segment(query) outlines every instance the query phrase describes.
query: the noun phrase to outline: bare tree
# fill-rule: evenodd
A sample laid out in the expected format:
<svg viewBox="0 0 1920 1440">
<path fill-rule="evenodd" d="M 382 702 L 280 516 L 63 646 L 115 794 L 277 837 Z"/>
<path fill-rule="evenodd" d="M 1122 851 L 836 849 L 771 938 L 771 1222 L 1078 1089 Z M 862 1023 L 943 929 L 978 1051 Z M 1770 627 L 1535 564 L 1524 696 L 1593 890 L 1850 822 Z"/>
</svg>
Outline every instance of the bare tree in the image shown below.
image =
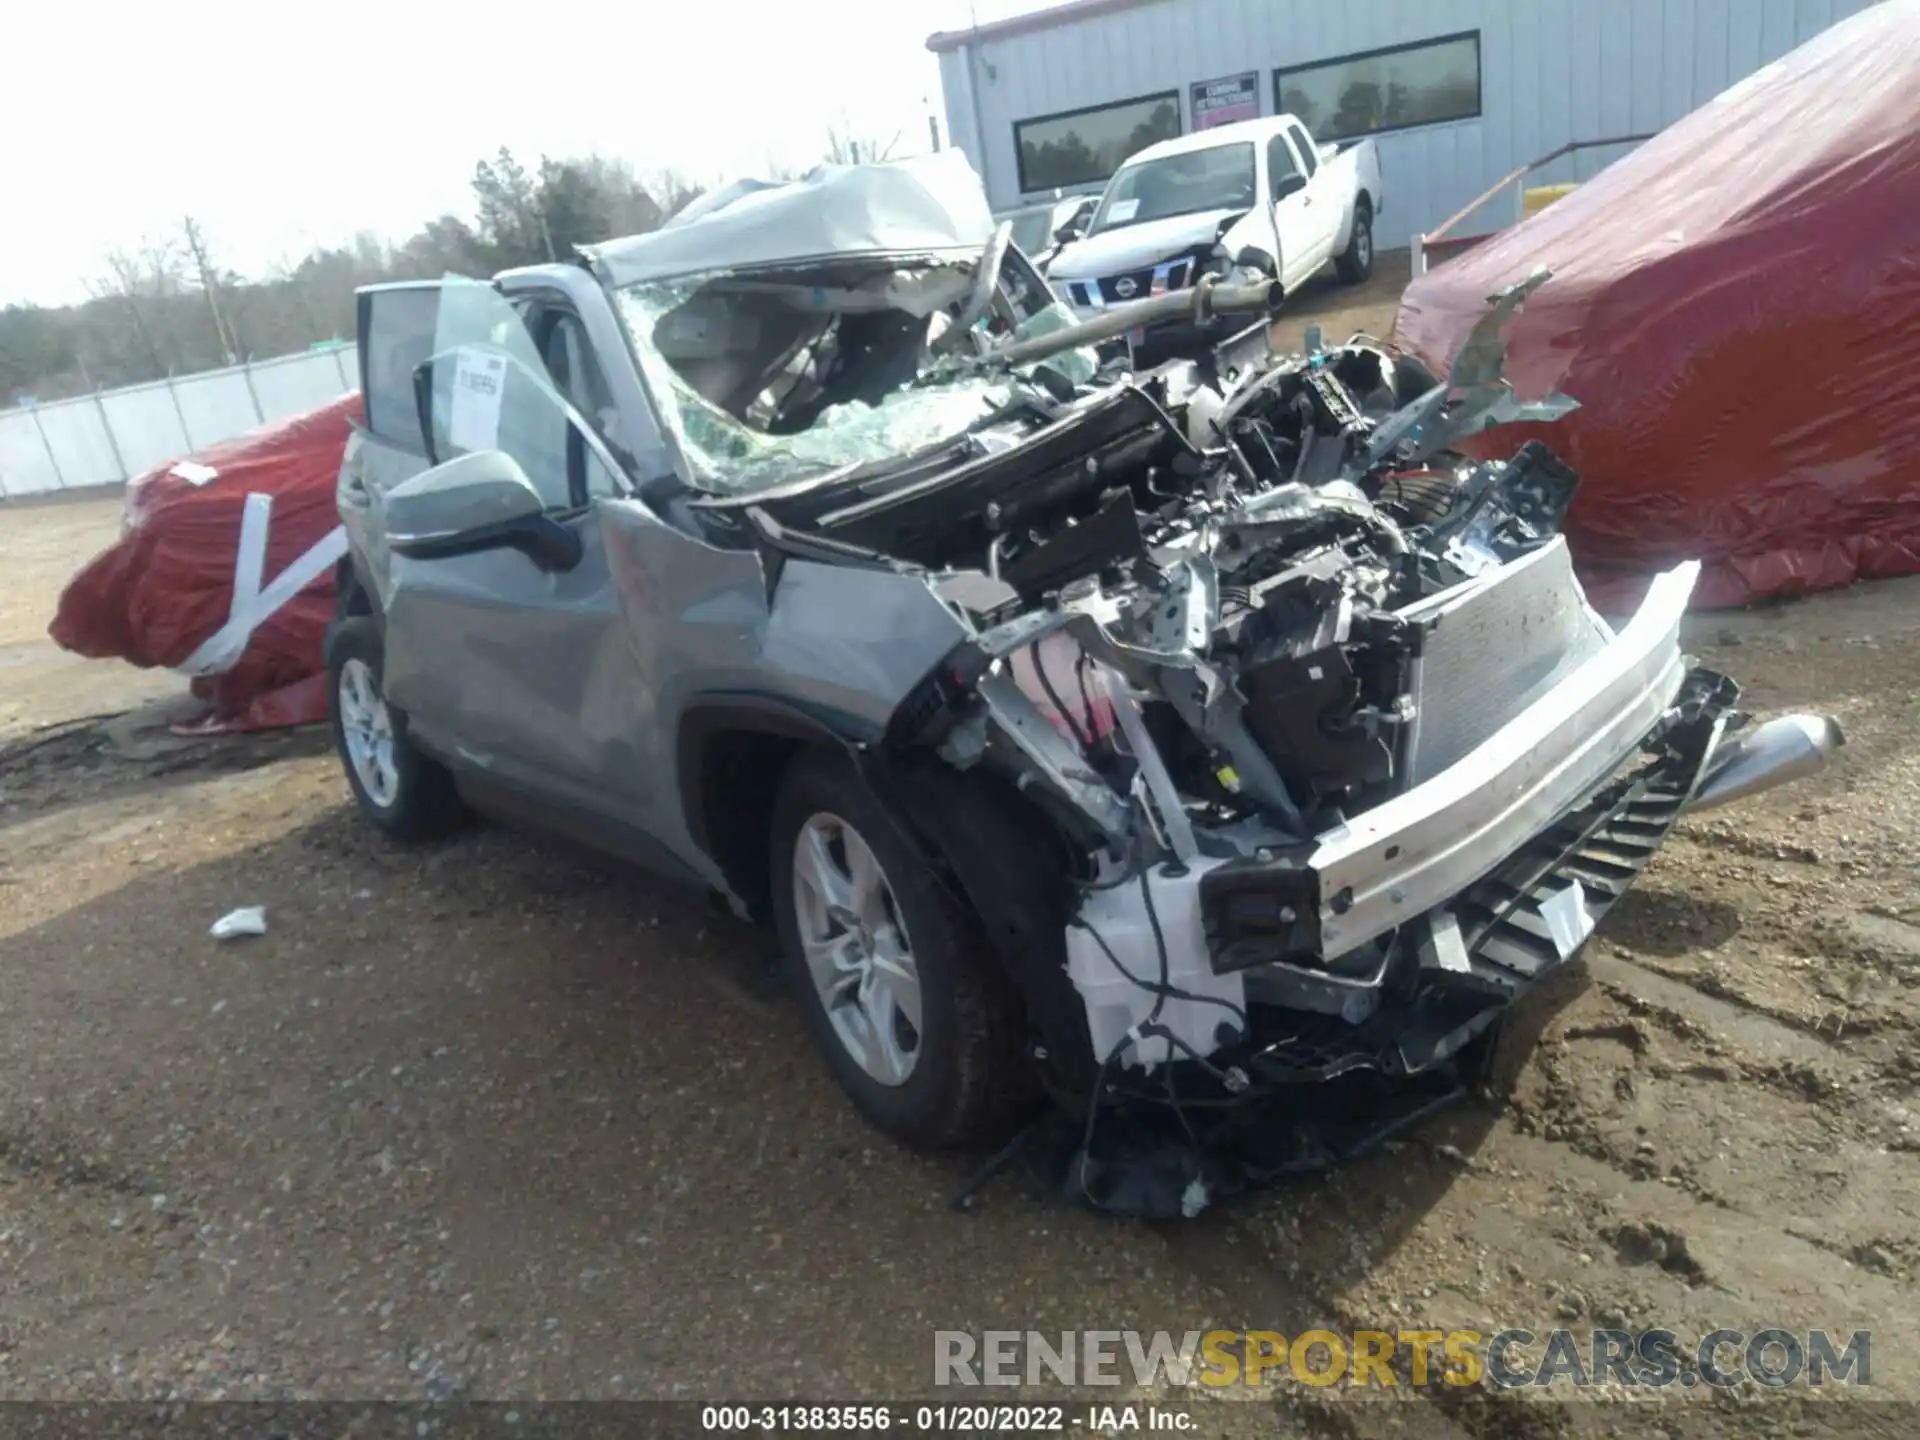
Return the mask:
<svg viewBox="0 0 1920 1440">
<path fill-rule="evenodd" d="M 116 248 L 104 257 L 109 277 L 103 281 L 90 282 L 87 288 L 95 298 L 113 301 L 122 306 L 148 368 L 145 378 L 157 378 L 169 372 L 169 365 L 162 355 L 153 327 L 148 324 L 147 306 L 154 298 L 156 272 L 153 267 L 153 252 L 138 258 Z"/>
<path fill-rule="evenodd" d="M 195 268 L 213 325 L 215 340 L 227 364 L 234 364 L 239 358 L 240 348 L 228 319 L 222 312 L 219 300 L 219 287 L 204 232 L 190 214 L 183 220 L 183 232 L 189 255 Z"/>
<path fill-rule="evenodd" d="M 311 337 L 317 338 L 326 335 L 328 327 L 324 324 L 315 310 L 310 289 L 300 272 L 302 267 L 289 261 L 283 252 L 278 258 L 270 274 L 271 282 L 283 291 L 303 330 Z"/>
<path fill-rule="evenodd" d="M 800 179 L 806 172 L 804 169 L 778 157 L 769 151 L 764 158 L 759 174 L 759 178 L 777 182 L 787 182 Z"/>
<path fill-rule="evenodd" d="M 888 140 L 881 142 L 870 136 L 857 136 L 843 118 L 841 123 L 827 127 L 825 159 L 834 164 L 868 164 L 881 162 L 892 158 L 903 138 L 903 132 L 897 129 Z"/>
<path fill-rule="evenodd" d="M 542 159 L 535 169 L 502 151 L 475 168 L 471 213 L 440 215 L 397 244 L 363 232 L 344 244 L 318 247 L 298 259 L 284 256 L 258 277 L 244 277 L 220 264 L 217 243 L 191 214 L 160 236 L 107 254 L 83 304 L 59 308 L 0 307 L 0 388 L 52 399 L 98 385 L 123 386 L 232 362 L 255 346 L 274 354 L 353 332 L 357 287 L 377 281 L 489 272 L 508 264 L 566 254 L 579 244 L 653 230 L 679 211 L 705 187 L 671 168 L 640 177 L 625 160 L 592 154 Z"/>
</svg>

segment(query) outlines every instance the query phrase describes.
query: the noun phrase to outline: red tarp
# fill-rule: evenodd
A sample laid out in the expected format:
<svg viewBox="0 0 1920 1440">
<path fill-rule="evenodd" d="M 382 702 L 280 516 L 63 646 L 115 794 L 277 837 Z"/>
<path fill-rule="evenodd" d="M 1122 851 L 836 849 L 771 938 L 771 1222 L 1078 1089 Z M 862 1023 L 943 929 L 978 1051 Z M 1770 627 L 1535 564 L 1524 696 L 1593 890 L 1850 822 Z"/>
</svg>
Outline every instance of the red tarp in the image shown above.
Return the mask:
<svg viewBox="0 0 1920 1440">
<path fill-rule="evenodd" d="M 335 489 L 351 422 L 361 418 L 360 397 L 356 393 L 322 408 L 248 433 L 137 478 L 130 486 L 122 538 L 78 571 L 62 593 L 50 634 L 63 648 L 91 658 L 120 658 L 142 667 L 183 665 L 230 620 L 245 507 L 250 494 L 272 497 L 262 576 L 267 584 L 338 528 Z M 254 627 L 235 663 L 220 673 L 196 676 L 192 692 L 210 705 L 212 726 L 240 731 L 323 721 L 328 705 L 321 659 L 322 635 L 336 603 L 332 567 L 328 564 L 318 579 Z"/>
<path fill-rule="evenodd" d="M 1554 273 L 1508 330 L 1508 376 L 1527 399 L 1562 390 L 1583 407 L 1555 424 L 1494 431 L 1476 454 L 1507 456 L 1523 438 L 1541 438 L 1584 476 L 1568 522 L 1569 539 L 1598 602 L 1636 600 L 1649 572 L 1695 556 L 1705 562 L 1695 604 L 1712 608 L 1920 571 L 1920 2 L 1890 0 L 1837 25 L 1718 97 L 1536 216 L 1412 282 L 1403 299 L 1394 338 L 1438 371 L 1494 293 L 1544 264 Z"/>
</svg>

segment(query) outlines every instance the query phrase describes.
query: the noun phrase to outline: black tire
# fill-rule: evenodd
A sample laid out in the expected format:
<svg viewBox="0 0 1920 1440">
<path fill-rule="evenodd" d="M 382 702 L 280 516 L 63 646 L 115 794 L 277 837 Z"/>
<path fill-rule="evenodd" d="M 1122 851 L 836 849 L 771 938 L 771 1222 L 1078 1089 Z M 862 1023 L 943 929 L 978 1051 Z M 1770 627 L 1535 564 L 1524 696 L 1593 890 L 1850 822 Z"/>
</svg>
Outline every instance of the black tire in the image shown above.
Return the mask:
<svg viewBox="0 0 1920 1440">
<path fill-rule="evenodd" d="M 1372 231 L 1372 213 L 1370 203 L 1364 196 L 1357 200 L 1348 245 L 1336 262 L 1336 270 L 1340 281 L 1349 284 L 1359 284 L 1368 279 L 1373 272 L 1374 250 Z"/>
<path fill-rule="evenodd" d="M 948 1149 L 1000 1139 L 1031 1112 L 1041 1091 L 1024 1053 L 1025 1015 L 1011 983 L 989 954 L 977 917 L 942 884 L 914 842 L 904 836 L 846 759 L 822 751 L 807 751 L 797 757 L 783 778 L 770 826 L 772 899 L 784 966 L 814 1038 L 836 1079 L 865 1117 L 886 1134 L 917 1149 Z M 893 911 L 907 936 L 919 982 L 921 1026 L 915 1036 L 913 1067 L 900 1084 L 882 1083 L 861 1066 L 833 1025 L 802 948 L 794 879 L 795 851 L 803 829 L 817 816 L 836 817 L 866 842 L 891 892 Z"/>
<path fill-rule="evenodd" d="M 342 697 L 342 676 L 356 663 L 369 675 L 383 706 L 384 652 L 378 624 L 370 615 L 336 620 L 328 646 L 329 716 L 337 753 L 362 815 L 386 834 L 402 840 L 420 840 L 442 835 L 457 827 L 468 815 L 448 771 L 408 742 L 405 716 L 392 706 L 384 706 L 391 731 L 394 783 L 390 796 L 371 794 L 350 753 Z"/>
</svg>

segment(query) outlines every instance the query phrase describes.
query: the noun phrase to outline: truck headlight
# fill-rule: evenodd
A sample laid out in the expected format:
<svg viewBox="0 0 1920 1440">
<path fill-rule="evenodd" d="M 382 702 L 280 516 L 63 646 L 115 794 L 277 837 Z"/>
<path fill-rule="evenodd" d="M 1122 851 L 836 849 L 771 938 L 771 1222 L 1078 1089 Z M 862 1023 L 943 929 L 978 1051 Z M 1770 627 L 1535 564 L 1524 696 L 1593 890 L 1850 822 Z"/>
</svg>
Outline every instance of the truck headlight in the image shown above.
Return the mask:
<svg viewBox="0 0 1920 1440">
<path fill-rule="evenodd" d="M 1196 282 L 1201 275 L 1213 275 L 1221 285 L 1236 286 L 1262 283 L 1271 278 L 1263 270 L 1238 264 L 1224 248 L 1216 245 L 1212 251 L 1202 259 L 1195 271 L 1194 278 Z"/>
</svg>

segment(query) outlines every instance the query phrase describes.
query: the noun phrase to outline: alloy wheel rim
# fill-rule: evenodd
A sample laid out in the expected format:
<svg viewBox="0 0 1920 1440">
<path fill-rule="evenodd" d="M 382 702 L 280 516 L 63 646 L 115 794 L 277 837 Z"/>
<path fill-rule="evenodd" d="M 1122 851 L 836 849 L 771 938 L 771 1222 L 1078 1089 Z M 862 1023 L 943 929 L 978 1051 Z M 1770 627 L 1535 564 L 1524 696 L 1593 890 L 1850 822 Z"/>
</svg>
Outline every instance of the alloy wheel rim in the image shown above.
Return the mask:
<svg viewBox="0 0 1920 1440">
<path fill-rule="evenodd" d="M 823 811 L 810 817 L 796 836 L 792 867 L 795 907 L 801 946 L 822 1007 L 840 1044 L 868 1077 L 895 1088 L 909 1080 L 919 1060 L 922 1032 L 921 982 L 915 957 L 890 884 L 874 852 L 857 830 L 840 817 Z"/>
<path fill-rule="evenodd" d="M 338 703 L 348 761 L 365 794 L 378 808 L 388 808 L 398 799 L 399 779 L 395 757 L 391 717 L 378 681 L 370 667 L 362 659 L 350 658 L 342 665 L 338 685 Z"/>
</svg>

